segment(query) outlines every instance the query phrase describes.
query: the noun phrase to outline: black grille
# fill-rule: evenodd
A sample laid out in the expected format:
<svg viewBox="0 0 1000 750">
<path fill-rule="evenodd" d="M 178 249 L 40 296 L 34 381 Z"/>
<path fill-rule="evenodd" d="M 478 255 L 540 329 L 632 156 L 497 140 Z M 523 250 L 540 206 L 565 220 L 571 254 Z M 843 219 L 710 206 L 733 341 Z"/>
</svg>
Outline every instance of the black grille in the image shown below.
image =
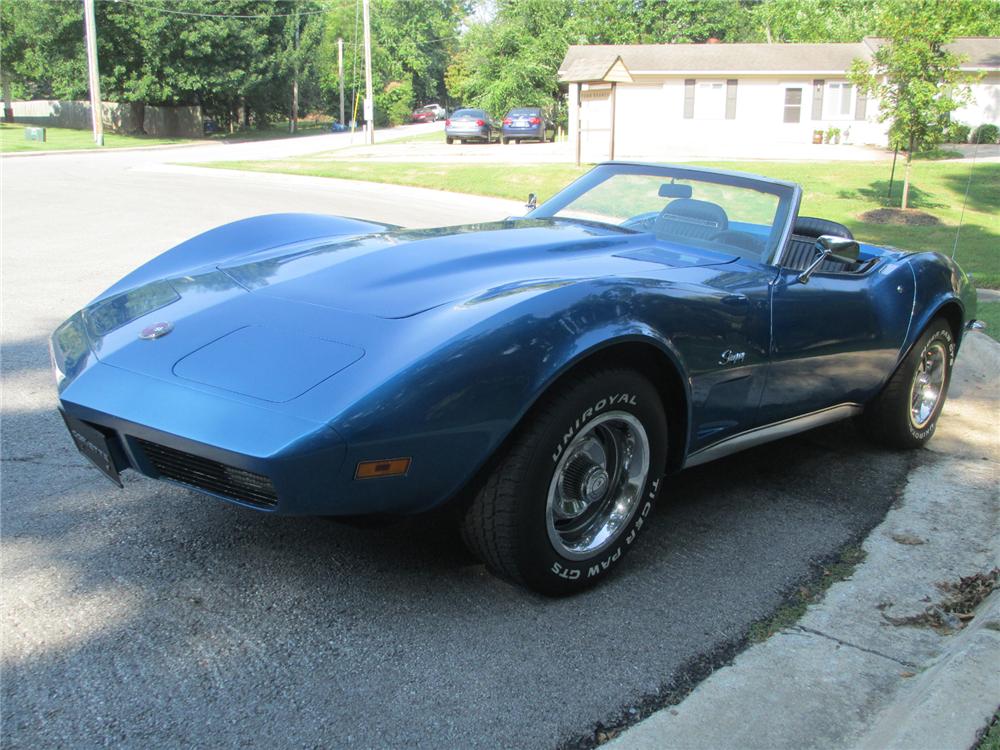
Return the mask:
<svg viewBox="0 0 1000 750">
<path fill-rule="evenodd" d="M 276 492 L 270 479 L 265 476 L 171 448 L 140 439 L 136 441 L 161 477 L 231 498 L 260 505 L 274 506 L 277 502 Z"/>
</svg>

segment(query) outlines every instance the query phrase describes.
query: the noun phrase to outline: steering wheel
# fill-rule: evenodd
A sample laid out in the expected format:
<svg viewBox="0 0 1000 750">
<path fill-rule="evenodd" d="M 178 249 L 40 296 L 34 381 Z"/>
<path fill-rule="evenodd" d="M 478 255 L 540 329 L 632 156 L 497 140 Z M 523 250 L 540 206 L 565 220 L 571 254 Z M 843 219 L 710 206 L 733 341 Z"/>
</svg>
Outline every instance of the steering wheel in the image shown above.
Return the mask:
<svg viewBox="0 0 1000 750">
<path fill-rule="evenodd" d="M 740 231 L 727 229 L 716 233 L 709 238 L 709 241 L 734 246 L 755 253 L 761 253 L 764 249 L 764 242 L 760 239 L 751 234 Z"/>
</svg>

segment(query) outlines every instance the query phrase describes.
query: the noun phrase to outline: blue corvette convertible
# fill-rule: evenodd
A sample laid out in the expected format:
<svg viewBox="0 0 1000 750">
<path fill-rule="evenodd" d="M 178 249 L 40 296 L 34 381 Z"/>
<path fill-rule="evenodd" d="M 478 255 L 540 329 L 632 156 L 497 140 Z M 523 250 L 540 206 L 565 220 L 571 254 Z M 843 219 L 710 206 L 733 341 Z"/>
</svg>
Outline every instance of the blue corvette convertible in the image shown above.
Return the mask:
<svg viewBox="0 0 1000 750">
<path fill-rule="evenodd" d="M 469 547 L 496 573 L 548 594 L 572 593 L 600 580 L 618 564 L 646 524 L 663 475 L 848 416 L 873 438 L 896 447 L 920 447 L 931 437 L 944 402 L 957 349 L 975 314 L 975 293 L 966 275 L 946 256 L 862 245 L 840 224 L 797 215 L 802 191 L 793 183 L 719 170 L 613 162 L 600 165 L 521 218 L 466 226 L 413 230 L 334 216 L 273 214 L 231 223 L 190 239 L 135 270 L 60 326 L 50 339 L 62 414 L 78 448 L 115 482 L 125 468 L 265 512 L 345 516 L 414 514 L 452 503 Z"/>
</svg>

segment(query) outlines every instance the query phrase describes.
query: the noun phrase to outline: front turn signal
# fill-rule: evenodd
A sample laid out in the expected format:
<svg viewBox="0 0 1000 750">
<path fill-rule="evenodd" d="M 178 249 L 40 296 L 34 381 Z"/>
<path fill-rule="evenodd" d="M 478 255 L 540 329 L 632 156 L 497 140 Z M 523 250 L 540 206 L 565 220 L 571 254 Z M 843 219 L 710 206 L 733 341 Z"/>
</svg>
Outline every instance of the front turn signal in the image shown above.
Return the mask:
<svg viewBox="0 0 1000 750">
<path fill-rule="evenodd" d="M 355 479 L 357 480 L 406 475 L 408 471 L 411 461 L 410 457 L 388 459 L 359 462 L 356 468 Z"/>
</svg>

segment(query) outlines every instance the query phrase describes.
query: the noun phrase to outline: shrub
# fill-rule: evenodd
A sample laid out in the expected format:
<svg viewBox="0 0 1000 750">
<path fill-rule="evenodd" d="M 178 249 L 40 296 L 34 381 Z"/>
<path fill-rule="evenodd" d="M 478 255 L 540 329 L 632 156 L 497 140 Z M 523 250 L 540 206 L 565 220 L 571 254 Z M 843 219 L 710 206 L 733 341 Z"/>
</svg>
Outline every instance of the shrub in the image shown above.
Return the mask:
<svg viewBox="0 0 1000 750">
<path fill-rule="evenodd" d="M 972 134 L 972 143 L 988 143 L 992 144 L 1000 142 L 1000 127 L 994 124 L 988 123 L 984 123 L 977 127 Z"/>
<path fill-rule="evenodd" d="M 971 130 L 970 126 L 960 122 L 952 121 L 948 126 L 945 133 L 945 142 L 950 143 L 968 143 Z"/>
<path fill-rule="evenodd" d="M 376 93 L 375 98 L 376 111 L 375 112 L 377 125 L 397 125 L 409 122 L 414 99 L 414 93 L 411 81 L 407 80 L 390 82 L 382 92 Z"/>
</svg>

